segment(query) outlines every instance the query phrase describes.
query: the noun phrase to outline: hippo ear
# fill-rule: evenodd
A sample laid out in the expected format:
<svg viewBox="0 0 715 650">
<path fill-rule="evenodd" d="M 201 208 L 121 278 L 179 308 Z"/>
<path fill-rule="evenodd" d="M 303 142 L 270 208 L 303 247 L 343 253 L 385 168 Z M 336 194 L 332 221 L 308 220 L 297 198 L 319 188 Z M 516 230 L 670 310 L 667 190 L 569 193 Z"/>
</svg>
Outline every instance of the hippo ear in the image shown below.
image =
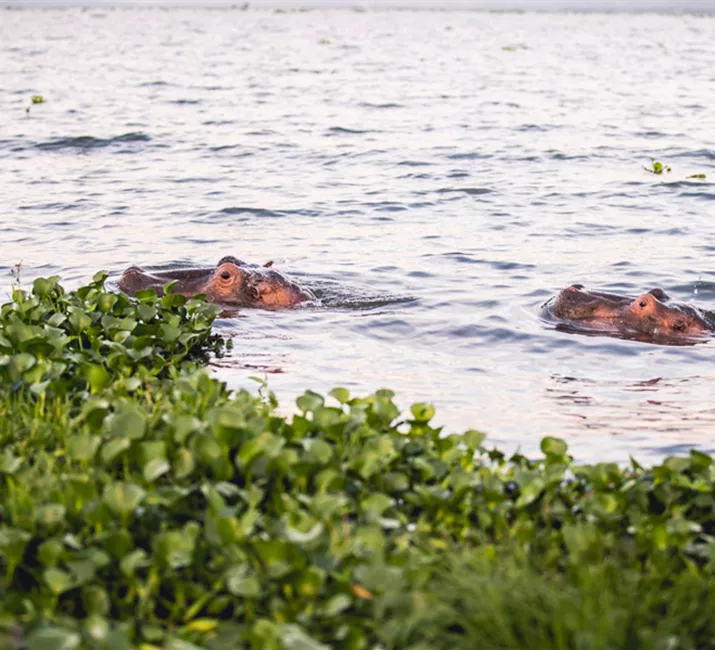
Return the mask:
<svg viewBox="0 0 715 650">
<path fill-rule="evenodd" d="M 652 295 L 658 300 L 662 302 L 669 300 L 669 296 L 660 288 L 655 288 L 647 292 Z"/>
<path fill-rule="evenodd" d="M 272 267 L 273 263 L 273 261 L 271 260 L 267 262 L 262 266 L 266 268 Z"/>
<path fill-rule="evenodd" d="M 217 264 L 217 268 L 221 266 L 222 264 L 229 263 L 233 264 L 237 266 L 245 266 L 246 263 L 233 256 L 229 255 L 221 258 Z"/>
</svg>

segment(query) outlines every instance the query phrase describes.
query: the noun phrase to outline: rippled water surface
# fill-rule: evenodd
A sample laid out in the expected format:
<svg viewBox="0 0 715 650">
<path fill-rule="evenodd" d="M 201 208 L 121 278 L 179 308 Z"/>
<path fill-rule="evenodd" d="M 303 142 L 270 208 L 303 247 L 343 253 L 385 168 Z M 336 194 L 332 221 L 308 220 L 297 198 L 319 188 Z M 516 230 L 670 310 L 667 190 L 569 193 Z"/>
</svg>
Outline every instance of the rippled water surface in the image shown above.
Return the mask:
<svg viewBox="0 0 715 650">
<path fill-rule="evenodd" d="M 713 343 L 675 347 L 560 332 L 538 318 L 541 303 L 573 281 L 610 291 L 637 293 L 659 285 L 675 298 L 715 306 L 715 168 L 715 19 L 694 16 L 315 11 L 302 13 L 226 10 L 0 10 L 0 234 L 3 295 L 7 295 L 12 264 L 22 261 L 22 280 L 58 273 L 73 287 L 104 267 L 116 277 L 130 263 L 158 267 L 211 265 L 228 253 L 259 264 L 269 260 L 325 297 L 323 307 L 281 312 L 247 311 L 218 325 L 235 339 L 234 353 L 216 363 L 218 374 L 234 387 L 257 387 L 249 376 L 265 376 L 286 410 L 301 391 L 342 385 L 360 394 L 385 386 L 395 389 L 401 405 L 429 399 L 448 429 L 480 428 L 505 447 L 533 451 L 544 434 L 564 436 L 580 459 L 652 460 L 691 446 L 714 450 Z M 647 174 L 650 156 L 671 166 L 671 173 Z M 47 100 L 26 112 L 33 93 Z M 686 176 L 707 173 L 705 181 Z"/>
</svg>

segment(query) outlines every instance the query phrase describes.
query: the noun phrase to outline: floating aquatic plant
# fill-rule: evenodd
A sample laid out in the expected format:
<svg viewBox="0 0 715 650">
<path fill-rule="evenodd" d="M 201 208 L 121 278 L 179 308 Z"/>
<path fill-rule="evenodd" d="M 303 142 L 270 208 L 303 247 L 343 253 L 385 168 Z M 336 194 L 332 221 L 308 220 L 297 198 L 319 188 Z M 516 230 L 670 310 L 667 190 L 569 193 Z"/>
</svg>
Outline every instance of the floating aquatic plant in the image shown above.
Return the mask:
<svg viewBox="0 0 715 650">
<path fill-rule="evenodd" d="M 31 106 L 34 105 L 45 103 L 45 98 L 41 95 L 33 95 L 31 98 L 31 105 L 26 108 L 26 113 L 29 113 L 30 111 Z"/>
<path fill-rule="evenodd" d="M 651 157 L 651 163 L 650 167 L 643 166 L 643 169 L 648 172 L 657 175 L 661 175 L 665 172 L 670 173 L 671 171 L 671 167 L 667 166 Z"/>
</svg>

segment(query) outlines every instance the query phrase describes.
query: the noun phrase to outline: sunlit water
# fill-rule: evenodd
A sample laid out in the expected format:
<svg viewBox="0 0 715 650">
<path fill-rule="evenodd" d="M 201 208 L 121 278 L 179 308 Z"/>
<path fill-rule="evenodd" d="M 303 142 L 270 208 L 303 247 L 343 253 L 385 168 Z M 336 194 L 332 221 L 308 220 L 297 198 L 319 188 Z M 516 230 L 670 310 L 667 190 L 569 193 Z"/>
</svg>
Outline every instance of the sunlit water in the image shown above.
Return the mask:
<svg viewBox="0 0 715 650">
<path fill-rule="evenodd" d="M 257 388 L 250 376 L 266 377 L 288 413 L 297 393 L 343 385 L 358 395 L 382 387 L 393 387 L 402 406 L 426 399 L 438 406 L 438 420 L 451 431 L 478 427 L 504 448 L 533 452 L 544 435 L 564 436 L 580 459 L 653 460 L 691 446 L 714 450 L 713 341 L 684 348 L 564 333 L 539 320 L 539 305 L 573 281 L 610 291 L 637 293 L 659 285 L 675 298 L 712 307 L 715 303 L 715 168 L 715 19 L 690 16 L 318 11 L 274 14 L 255 10 L 0 10 L 0 229 L 2 286 L 7 294 L 12 264 L 22 261 L 22 280 L 56 273 L 74 287 L 103 267 L 116 277 L 126 266 L 210 265 L 229 253 L 258 264 L 269 261 L 323 295 L 323 307 L 281 312 L 248 311 L 217 326 L 235 339 L 234 353 L 216 363 L 217 374 L 235 387 Z M 650 156 L 671 166 L 671 173 L 647 174 Z M 25 113 L 33 93 L 47 100 Z M 685 178 L 695 173 L 708 173 L 708 181 Z"/>
</svg>

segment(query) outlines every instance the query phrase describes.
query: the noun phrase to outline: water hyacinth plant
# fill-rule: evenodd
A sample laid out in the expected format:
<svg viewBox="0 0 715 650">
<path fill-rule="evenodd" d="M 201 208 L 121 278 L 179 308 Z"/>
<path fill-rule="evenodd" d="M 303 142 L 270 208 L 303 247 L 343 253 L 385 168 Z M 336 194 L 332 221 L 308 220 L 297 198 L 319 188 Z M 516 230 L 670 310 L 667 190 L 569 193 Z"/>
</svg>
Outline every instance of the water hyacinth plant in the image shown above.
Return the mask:
<svg viewBox="0 0 715 650">
<path fill-rule="evenodd" d="M 45 103 L 45 98 L 41 95 L 33 95 L 31 98 L 31 103 L 30 105 L 26 107 L 25 111 L 26 113 L 30 113 L 31 107 L 34 105 Z"/>
<path fill-rule="evenodd" d="M 650 159 L 651 163 L 649 167 L 643 166 L 643 169 L 648 172 L 657 175 L 661 175 L 665 172 L 669 173 L 671 172 L 671 168 L 658 161 L 651 157 Z"/>
<path fill-rule="evenodd" d="M 210 329 L 217 310 L 201 300 L 141 291 L 135 300 L 107 290 L 101 273 L 87 286 L 67 293 L 55 278 L 36 280 L 31 293 L 18 290 L 0 312 L 0 647 L 164 650 L 380 648 L 560 648 L 711 647 L 715 632 L 706 608 L 712 603 L 715 561 L 713 463 L 705 453 L 667 459 L 658 467 L 574 464 L 563 440 L 544 438 L 539 459 L 489 449 L 478 431 L 449 435 L 433 424 L 434 408 L 418 403 L 402 415 L 388 389 L 360 398 L 339 387 L 326 397 L 306 390 L 291 417 L 277 416 L 275 396 L 233 392 L 198 366 L 209 351 L 224 349 Z"/>
</svg>

